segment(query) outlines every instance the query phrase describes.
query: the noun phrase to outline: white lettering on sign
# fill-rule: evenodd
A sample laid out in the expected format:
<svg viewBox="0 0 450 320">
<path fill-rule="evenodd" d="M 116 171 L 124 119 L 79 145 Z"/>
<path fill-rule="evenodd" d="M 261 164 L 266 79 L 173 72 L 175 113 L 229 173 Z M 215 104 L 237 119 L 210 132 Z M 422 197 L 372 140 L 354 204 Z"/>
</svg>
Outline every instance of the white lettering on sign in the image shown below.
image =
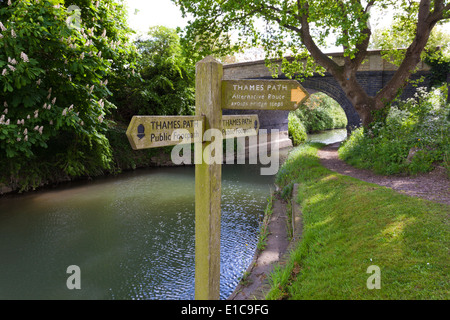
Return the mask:
<svg viewBox="0 0 450 320">
<path fill-rule="evenodd" d="M 222 82 L 222 109 L 242 109 L 283 110 L 295 110 L 301 102 L 309 96 L 305 89 L 295 80 L 226 80 Z"/>
<path fill-rule="evenodd" d="M 196 138 L 200 139 L 203 131 L 203 117 L 191 116 L 134 116 L 127 130 L 127 136 L 134 150 L 140 149 L 175 145 L 179 143 L 192 143 Z M 176 134 L 180 129 L 189 132 L 189 134 Z"/>
<path fill-rule="evenodd" d="M 234 90 L 238 90 L 255 91 L 260 91 L 264 90 L 264 86 L 262 85 L 240 85 L 237 84 L 233 85 Z"/>
</svg>

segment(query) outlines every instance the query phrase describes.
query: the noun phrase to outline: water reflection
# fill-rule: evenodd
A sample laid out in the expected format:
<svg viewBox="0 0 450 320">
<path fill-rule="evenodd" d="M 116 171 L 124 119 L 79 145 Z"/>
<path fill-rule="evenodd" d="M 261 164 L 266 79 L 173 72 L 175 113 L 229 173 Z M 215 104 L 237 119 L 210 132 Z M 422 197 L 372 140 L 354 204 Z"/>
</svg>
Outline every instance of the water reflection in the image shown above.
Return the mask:
<svg viewBox="0 0 450 320">
<path fill-rule="evenodd" d="M 194 295 L 194 167 L 188 167 L 141 170 L 112 178 L 107 178 L 88 183 L 76 183 L 66 187 L 0 199 L 0 299 L 192 299 Z M 231 294 L 243 272 L 251 261 L 255 250 L 259 224 L 274 177 L 259 175 L 259 166 L 241 165 L 225 165 L 223 169 L 222 196 L 221 279 L 221 298 L 225 299 Z M 66 281 L 69 276 L 66 272 L 69 265 L 78 265 L 81 269 L 81 290 L 67 290 Z"/>
</svg>

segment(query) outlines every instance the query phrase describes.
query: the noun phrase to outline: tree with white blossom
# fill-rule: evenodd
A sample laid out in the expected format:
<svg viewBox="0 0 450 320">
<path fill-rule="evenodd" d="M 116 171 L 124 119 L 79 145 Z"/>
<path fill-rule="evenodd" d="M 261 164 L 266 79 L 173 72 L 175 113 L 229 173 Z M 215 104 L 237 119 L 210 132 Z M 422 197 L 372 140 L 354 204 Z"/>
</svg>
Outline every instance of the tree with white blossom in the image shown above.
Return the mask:
<svg viewBox="0 0 450 320">
<path fill-rule="evenodd" d="M 0 1 L 0 149 L 1 169 L 19 174 L 31 160 L 45 158 L 69 176 L 89 174 L 90 168 L 107 169 L 111 158 L 111 150 L 105 135 L 109 123 L 104 119 L 114 105 L 107 99 L 112 95 L 106 83 L 117 82 L 118 73 L 130 73 L 134 63 L 128 58 L 135 51 L 127 42 L 129 30 L 120 14 L 126 12 L 120 0 L 90 1 L 27 0 L 19 1 Z M 79 5 L 81 13 L 80 28 L 75 28 L 66 22 L 74 12 L 66 10 L 70 5 Z M 111 26 L 109 18 L 118 16 L 118 23 Z"/>
</svg>

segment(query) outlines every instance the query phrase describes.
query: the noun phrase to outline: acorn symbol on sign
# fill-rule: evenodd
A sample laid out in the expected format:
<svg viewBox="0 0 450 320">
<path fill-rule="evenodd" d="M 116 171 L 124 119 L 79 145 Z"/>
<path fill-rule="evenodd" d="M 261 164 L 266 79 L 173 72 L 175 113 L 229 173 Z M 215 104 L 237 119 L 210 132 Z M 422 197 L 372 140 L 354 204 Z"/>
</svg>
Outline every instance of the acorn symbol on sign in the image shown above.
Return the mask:
<svg viewBox="0 0 450 320">
<path fill-rule="evenodd" d="M 255 120 L 254 125 L 255 130 L 259 129 L 258 128 L 258 122 L 259 121 Z"/>
<path fill-rule="evenodd" d="M 140 124 L 137 128 L 137 132 L 138 132 L 137 136 L 139 139 L 143 139 L 141 138 L 145 137 L 145 129 L 144 125 Z"/>
</svg>

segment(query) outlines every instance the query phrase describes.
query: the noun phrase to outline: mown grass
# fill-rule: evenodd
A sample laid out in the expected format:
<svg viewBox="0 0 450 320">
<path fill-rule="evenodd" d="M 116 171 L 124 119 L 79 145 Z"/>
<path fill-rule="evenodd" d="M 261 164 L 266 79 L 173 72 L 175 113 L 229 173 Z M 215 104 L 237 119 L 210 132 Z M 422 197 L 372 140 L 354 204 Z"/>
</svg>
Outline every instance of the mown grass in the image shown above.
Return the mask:
<svg viewBox="0 0 450 320">
<path fill-rule="evenodd" d="M 317 154 L 320 144 L 305 144 L 293 150 L 277 175 L 277 183 L 282 187 L 287 186 L 293 182 L 299 183 L 299 191 L 294 199 L 301 205 L 303 218 L 303 235 L 286 265 L 277 267 L 271 275 L 272 288 L 266 296 L 270 299 L 449 299 L 449 222 L 450 206 L 403 195 L 392 190 L 335 173 L 321 166 Z M 367 281 L 372 274 L 367 273 L 367 267 L 377 265 L 381 271 L 381 288 L 368 290 Z"/>
</svg>

